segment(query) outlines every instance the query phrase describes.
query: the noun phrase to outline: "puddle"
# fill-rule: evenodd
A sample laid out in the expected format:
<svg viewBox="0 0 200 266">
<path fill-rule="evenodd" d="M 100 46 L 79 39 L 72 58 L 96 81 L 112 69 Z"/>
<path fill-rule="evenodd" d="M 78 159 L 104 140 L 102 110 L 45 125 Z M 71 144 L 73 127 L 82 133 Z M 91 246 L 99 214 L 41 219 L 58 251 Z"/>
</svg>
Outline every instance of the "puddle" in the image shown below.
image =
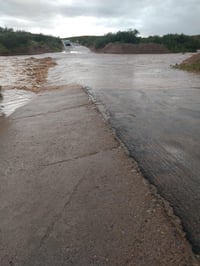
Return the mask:
<svg viewBox="0 0 200 266">
<path fill-rule="evenodd" d="M 0 116 L 5 116 L 7 117 L 11 115 L 15 110 L 31 101 L 34 97 L 36 97 L 35 93 L 28 91 L 15 89 L 11 89 L 9 90 L 4 90 L 2 94 L 3 94 L 3 98 L 0 102 Z"/>
</svg>

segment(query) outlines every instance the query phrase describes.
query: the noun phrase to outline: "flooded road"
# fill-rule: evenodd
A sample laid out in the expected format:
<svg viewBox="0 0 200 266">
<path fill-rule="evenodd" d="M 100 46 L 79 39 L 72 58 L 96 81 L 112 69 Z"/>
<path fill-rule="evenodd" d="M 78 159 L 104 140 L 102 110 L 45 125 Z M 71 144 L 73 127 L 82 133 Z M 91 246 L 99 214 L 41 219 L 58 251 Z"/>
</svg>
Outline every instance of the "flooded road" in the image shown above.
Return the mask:
<svg viewBox="0 0 200 266">
<path fill-rule="evenodd" d="M 56 60 L 57 65 L 49 70 L 47 86 L 56 86 L 70 84 L 78 84 L 85 86 L 96 102 L 105 113 L 110 123 L 117 135 L 127 147 L 131 155 L 138 163 L 142 172 L 149 181 L 156 186 L 160 194 L 169 201 L 175 212 L 181 219 L 188 238 L 192 243 L 195 251 L 200 253 L 200 181 L 199 177 L 200 167 L 200 144 L 199 140 L 200 132 L 200 75 L 173 69 L 169 66 L 180 62 L 191 55 L 188 54 L 142 55 L 125 55 L 93 54 L 86 50 L 70 53 L 58 53 L 49 55 Z M 15 66 L 21 64 L 18 57 L 12 57 L 4 63 L 13 68 L 12 76 L 1 63 L 0 69 L 1 74 L 0 78 L 2 86 L 24 85 L 23 73 Z"/>
<path fill-rule="evenodd" d="M 52 55 L 57 59 L 58 66 L 50 70 L 48 84 L 68 84 L 78 83 L 86 87 L 97 103 L 102 107 L 108 118 L 109 122 L 128 149 L 131 155 L 138 163 L 142 172 L 151 183 L 155 185 L 162 196 L 169 201 L 175 212 L 181 219 L 188 238 L 192 243 L 195 251 L 200 253 L 200 182 L 199 176 L 200 168 L 200 144 L 199 140 L 200 132 L 200 75 L 173 69 L 169 66 L 178 63 L 191 55 L 187 54 L 151 55 L 109 55 L 86 53 L 82 54 L 62 54 Z"/>
</svg>

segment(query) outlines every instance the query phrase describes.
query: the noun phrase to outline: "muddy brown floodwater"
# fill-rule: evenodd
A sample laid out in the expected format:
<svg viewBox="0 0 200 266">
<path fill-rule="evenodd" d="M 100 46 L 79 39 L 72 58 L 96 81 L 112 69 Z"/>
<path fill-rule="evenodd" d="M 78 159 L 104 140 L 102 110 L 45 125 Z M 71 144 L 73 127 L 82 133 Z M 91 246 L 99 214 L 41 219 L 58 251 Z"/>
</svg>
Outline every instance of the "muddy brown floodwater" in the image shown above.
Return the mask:
<svg viewBox="0 0 200 266">
<path fill-rule="evenodd" d="M 22 56 L 6 57 L 0 57 L 0 85 L 2 86 L 3 90 L 2 94 L 3 98 L 0 103 L 0 115 L 3 116 L 3 115 L 8 116 L 14 112 L 18 108 L 24 105 L 36 96 L 35 93 L 38 93 L 42 91 L 48 90 L 54 88 L 49 88 L 45 87 L 45 83 L 48 73 L 49 68 L 53 67 L 57 64 L 52 58 L 44 55 L 42 55 L 35 57 Z"/>
</svg>

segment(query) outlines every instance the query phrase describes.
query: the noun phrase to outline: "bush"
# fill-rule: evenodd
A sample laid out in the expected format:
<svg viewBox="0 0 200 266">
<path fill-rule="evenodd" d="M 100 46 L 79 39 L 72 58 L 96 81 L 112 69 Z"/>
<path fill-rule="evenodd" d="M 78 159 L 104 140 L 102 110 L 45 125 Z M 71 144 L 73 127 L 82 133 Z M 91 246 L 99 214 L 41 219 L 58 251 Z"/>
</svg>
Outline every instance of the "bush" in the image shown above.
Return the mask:
<svg viewBox="0 0 200 266">
<path fill-rule="evenodd" d="M 60 51 L 62 50 L 62 43 L 60 38 L 57 38 L 52 36 L 48 36 L 41 34 L 33 34 L 28 32 L 22 31 L 15 31 L 12 29 L 4 28 L 0 27 L 0 54 L 2 55 L 15 54 L 21 53 L 19 54 L 25 54 L 29 51 L 33 44 L 33 43 L 38 47 L 43 46 L 47 47 L 49 52 Z"/>
<path fill-rule="evenodd" d="M 169 34 L 162 36 L 156 36 L 142 37 L 138 37 L 139 32 L 135 29 L 136 30 L 129 29 L 131 30 L 123 31 L 119 31 L 115 33 L 109 33 L 103 36 L 84 36 L 69 38 L 71 41 L 75 41 L 83 45 L 87 46 L 91 48 L 95 48 L 97 49 L 102 48 L 109 43 L 136 43 L 152 43 L 161 44 L 165 46 L 169 51 L 174 52 L 196 52 L 199 48 L 200 50 L 200 36 L 189 36 L 182 34 Z"/>
</svg>

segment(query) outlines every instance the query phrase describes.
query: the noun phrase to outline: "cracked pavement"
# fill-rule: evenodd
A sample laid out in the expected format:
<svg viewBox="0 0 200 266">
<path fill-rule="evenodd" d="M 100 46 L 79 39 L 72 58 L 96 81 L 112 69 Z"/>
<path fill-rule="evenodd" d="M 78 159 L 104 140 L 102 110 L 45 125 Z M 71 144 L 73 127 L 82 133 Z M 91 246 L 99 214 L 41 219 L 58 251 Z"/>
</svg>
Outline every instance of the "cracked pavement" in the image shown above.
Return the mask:
<svg viewBox="0 0 200 266">
<path fill-rule="evenodd" d="M 169 214 L 161 199 L 155 196 L 150 187 L 138 171 L 135 163 L 129 158 L 96 108 L 89 100 L 85 92 L 79 87 L 68 88 L 40 94 L 29 104 L 17 110 L 12 116 L 1 121 L 0 139 L 0 262 L 2 266 L 12 265 L 19 266 L 45 266 L 78 265 L 82 266 L 95 265 L 155 265 L 199 265 L 191 250 L 189 243 L 185 239 L 182 230 L 175 217 Z"/>
</svg>

